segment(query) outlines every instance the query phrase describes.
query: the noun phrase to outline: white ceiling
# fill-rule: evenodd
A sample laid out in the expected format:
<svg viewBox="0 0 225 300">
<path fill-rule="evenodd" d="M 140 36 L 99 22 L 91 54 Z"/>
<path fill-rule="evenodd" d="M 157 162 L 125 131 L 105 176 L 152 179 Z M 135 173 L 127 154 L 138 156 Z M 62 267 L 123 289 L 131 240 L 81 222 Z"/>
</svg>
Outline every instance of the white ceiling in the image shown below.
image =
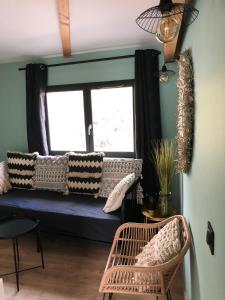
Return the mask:
<svg viewBox="0 0 225 300">
<path fill-rule="evenodd" d="M 141 12 L 150 7 L 158 4 L 160 0 L 70 0 L 71 40 L 72 52 L 76 53 L 107 49 L 123 48 L 131 46 L 143 46 L 157 43 L 152 35 L 141 30 L 135 23 L 135 19 Z M 18 61 L 34 58 L 50 56 L 62 55 L 62 51 L 59 26 L 57 10 L 57 0 L 0 0 L 0 9 L 1 13 L 0 22 L 0 63 Z"/>
</svg>

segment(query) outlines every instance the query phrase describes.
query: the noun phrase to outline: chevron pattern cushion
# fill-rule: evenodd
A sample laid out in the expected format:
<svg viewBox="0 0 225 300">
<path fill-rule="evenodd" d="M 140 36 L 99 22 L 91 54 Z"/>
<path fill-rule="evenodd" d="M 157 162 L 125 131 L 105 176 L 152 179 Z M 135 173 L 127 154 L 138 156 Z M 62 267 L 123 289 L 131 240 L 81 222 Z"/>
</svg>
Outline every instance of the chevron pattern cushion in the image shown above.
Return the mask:
<svg viewBox="0 0 225 300">
<path fill-rule="evenodd" d="M 90 194 L 94 195 L 98 193 L 100 188 L 100 182 L 102 175 L 103 159 L 104 153 L 100 152 L 99 153 L 95 153 L 81 154 L 69 154 L 68 163 L 67 185 L 68 193 Z"/>
<path fill-rule="evenodd" d="M 12 188 L 25 189 L 33 189 L 33 178 L 35 170 L 35 166 L 37 155 L 37 153 L 30 153 L 12 152 L 8 152 L 7 151 L 9 180 L 12 187 Z"/>
</svg>

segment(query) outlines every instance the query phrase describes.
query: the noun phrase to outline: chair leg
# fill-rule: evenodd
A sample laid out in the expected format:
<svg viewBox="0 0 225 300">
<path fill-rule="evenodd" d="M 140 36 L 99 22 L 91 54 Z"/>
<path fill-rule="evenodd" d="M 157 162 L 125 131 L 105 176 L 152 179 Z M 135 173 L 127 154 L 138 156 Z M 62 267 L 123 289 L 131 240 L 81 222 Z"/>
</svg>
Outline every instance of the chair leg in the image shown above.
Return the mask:
<svg viewBox="0 0 225 300">
<path fill-rule="evenodd" d="M 40 232 L 40 228 L 38 225 L 36 232 L 36 236 L 37 248 L 37 252 L 40 252 L 41 253 L 41 257 L 42 267 L 44 270 L 45 266 L 44 261 L 44 257 L 42 243 Z"/>
<path fill-rule="evenodd" d="M 16 277 L 17 290 L 19 293 L 19 256 L 18 245 L 17 247 L 18 243 L 17 244 L 16 239 L 12 239 L 13 248 L 14 262 L 15 271 Z"/>
<path fill-rule="evenodd" d="M 109 293 L 108 298 L 108 300 L 111 300 L 113 296 L 113 293 Z"/>
<path fill-rule="evenodd" d="M 102 300 L 106 299 L 105 298 L 105 292 L 103 295 L 103 299 Z"/>
<path fill-rule="evenodd" d="M 172 300 L 170 289 L 168 289 L 166 296 L 167 294 L 167 300 Z"/>
</svg>

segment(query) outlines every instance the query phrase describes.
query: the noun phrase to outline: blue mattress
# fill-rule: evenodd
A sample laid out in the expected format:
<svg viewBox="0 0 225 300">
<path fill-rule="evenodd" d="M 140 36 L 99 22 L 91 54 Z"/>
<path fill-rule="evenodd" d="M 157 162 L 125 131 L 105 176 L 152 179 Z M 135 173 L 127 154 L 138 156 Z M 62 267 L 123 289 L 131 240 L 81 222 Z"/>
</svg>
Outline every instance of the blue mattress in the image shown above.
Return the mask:
<svg viewBox="0 0 225 300">
<path fill-rule="evenodd" d="M 94 198 L 94 196 L 73 194 L 66 196 L 60 193 L 46 191 L 16 190 L 12 190 L 7 193 L 0 196 L 0 216 L 13 215 L 25 215 L 38 218 L 41 222 L 41 229 L 55 231 L 59 232 L 101 241 L 110 242 L 112 241 L 116 230 L 120 224 L 120 210 L 109 214 L 104 213 L 102 209 L 103 209 L 106 199 L 102 198 Z"/>
</svg>

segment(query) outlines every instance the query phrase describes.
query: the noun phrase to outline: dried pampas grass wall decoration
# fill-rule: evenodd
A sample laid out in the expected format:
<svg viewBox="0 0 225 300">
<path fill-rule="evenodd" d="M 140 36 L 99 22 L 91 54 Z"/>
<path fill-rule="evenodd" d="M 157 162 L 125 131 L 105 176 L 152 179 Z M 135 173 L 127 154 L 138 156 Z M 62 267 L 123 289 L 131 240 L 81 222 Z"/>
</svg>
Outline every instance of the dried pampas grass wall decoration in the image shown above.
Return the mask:
<svg viewBox="0 0 225 300">
<path fill-rule="evenodd" d="M 193 78 L 193 70 L 191 54 L 190 50 L 187 50 L 180 55 L 178 62 L 179 73 L 177 83 L 178 91 L 179 99 L 178 97 L 177 118 L 177 141 L 178 159 L 177 168 L 178 172 L 187 173 L 189 172 L 191 164 L 192 152 L 193 135 L 194 109 L 194 101 Z"/>
</svg>

